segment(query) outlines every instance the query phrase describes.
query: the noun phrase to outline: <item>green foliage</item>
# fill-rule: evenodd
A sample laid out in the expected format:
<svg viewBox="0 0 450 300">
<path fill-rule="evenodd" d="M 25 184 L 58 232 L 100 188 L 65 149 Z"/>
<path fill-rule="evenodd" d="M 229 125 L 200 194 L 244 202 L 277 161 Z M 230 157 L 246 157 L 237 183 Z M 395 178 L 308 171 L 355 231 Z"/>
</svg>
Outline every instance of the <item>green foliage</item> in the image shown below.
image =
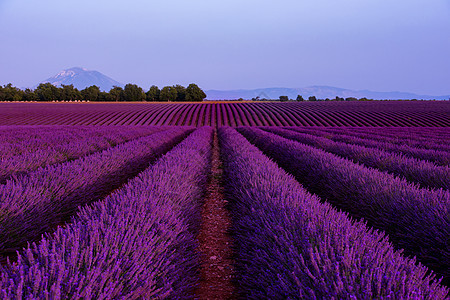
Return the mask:
<svg viewBox="0 0 450 300">
<path fill-rule="evenodd" d="M 24 95 L 23 91 L 15 87 L 10 83 L 2 87 L 0 85 L 0 101 L 21 101 Z"/>
<path fill-rule="evenodd" d="M 60 91 L 60 100 L 73 101 L 82 99 L 82 95 L 80 91 L 78 89 L 74 88 L 73 84 L 69 85 L 60 85 L 63 86 L 59 89 Z"/>
<path fill-rule="evenodd" d="M 311 101 L 317 101 L 317 100 L 316 96 L 309 96 L 308 100 Z"/>
<path fill-rule="evenodd" d="M 25 88 L 24 94 L 22 100 L 25 101 L 38 101 L 39 99 L 38 95 L 32 90 L 28 88 L 26 90 Z"/>
<path fill-rule="evenodd" d="M 13 86 L 10 83 L 4 86 L 0 86 L 0 101 L 46 101 L 50 102 L 55 101 L 81 101 L 79 100 L 92 101 L 117 102 L 122 101 L 187 101 L 191 102 L 198 101 L 202 101 L 207 95 L 195 84 L 191 84 L 186 88 L 180 85 L 167 86 L 160 90 L 156 85 L 152 85 L 146 94 L 142 88 L 134 84 L 128 84 L 123 88 L 115 85 L 109 92 L 103 92 L 95 85 L 87 87 L 81 91 L 75 88 L 73 84 L 67 85 L 62 84 L 60 88 L 48 83 L 41 83 L 35 90 L 29 89 L 22 90 Z"/>
<path fill-rule="evenodd" d="M 146 95 L 141 87 L 140 87 L 135 84 L 130 83 L 126 85 L 123 91 L 123 97 L 124 101 L 130 102 L 135 101 L 145 101 L 146 99 Z"/>
<path fill-rule="evenodd" d="M 42 83 L 38 85 L 38 86 L 35 90 L 35 92 L 40 102 L 41 101 L 56 101 L 60 99 L 60 92 L 58 88 L 50 83 Z"/>
<path fill-rule="evenodd" d="M 192 102 L 203 101 L 204 98 L 206 98 L 206 94 L 195 84 L 191 83 L 186 89 L 186 98 L 185 96 L 186 101 Z"/>
<path fill-rule="evenodd" d="M 186 88 L 182 86 L 177 84 L 178 85 L 173 86 L 175 89 L 177 93 L 176 101 L 182 102 L 186 100 Z"/>
<path fill-rule="evenodd" d="M 171 86 L 166 86 L 161 90 L 160 97 L 160 101 L 169 101 L 167 102 L 175 101 L 177 98 L 177 91 L 175 87 Z"/>
<path fill-rule="evenodd" d="M 101 91 L 100 93 L 97 101 L 104 102 L 114 102 L 115 100 L 115 99 L 110 93 Z"/>
<path fill-rule="evenodd" d="M 289 97 L 287 96 L 279 96 L 279 100 L 283 102 L 290 100 L 289 99 Z"/>
<path fill-rule="evenodd" d="M 161 100 L 160 99 L 160 95 L 161 91 L 160 90 L 156 85 L 152 85 L 149 90 L 146 94 L 146 100 L 149 101 L 153 102 Z"/>
<path fill-rule="evenodd" d="M 298 95 L 296 99 L 296 101 L 304 101 L 304 98 L 300 95 Z"/>
<path fill-rule="evenodd" d="M 109 92 L 109 94 L 111 101 L 119 102 L 117 101 L 123 101 L 123 88 L 118 86 L 113 86 L 113 87 Z"/>
<path fill-rule="evenodd" d="M 81 90 L 81 92 L 82 98 L 87 101 L 97 101 L 99 97 L 100 93 L 100 88 L 94 85 Z"/>
</svg>

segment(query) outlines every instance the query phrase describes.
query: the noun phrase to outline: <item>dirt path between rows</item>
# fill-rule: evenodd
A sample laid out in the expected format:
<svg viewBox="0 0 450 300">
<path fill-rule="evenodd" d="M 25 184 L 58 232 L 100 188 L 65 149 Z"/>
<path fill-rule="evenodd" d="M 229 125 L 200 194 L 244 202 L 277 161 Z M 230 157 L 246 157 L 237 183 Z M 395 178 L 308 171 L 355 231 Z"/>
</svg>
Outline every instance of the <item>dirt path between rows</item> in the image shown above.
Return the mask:
<svg viewBox="0 0 450 300">
<path fill-rule="evenodd" d="M 199 248 L 201 252 L 201 278 L 198 287 L 195 292 L 195 299 L 234 299 L 233 273 L 232 248 L 232 240 L 228 232 L 231 225 L 231 219 L 228 212 L 221 182 L 223 172 L 220 157 L 217 130 L 214 134 L 213 144 L 211 178 L 207 189 L 205 201 L 202 211 L 202 222 L 199 235 Z"/>
</svg>

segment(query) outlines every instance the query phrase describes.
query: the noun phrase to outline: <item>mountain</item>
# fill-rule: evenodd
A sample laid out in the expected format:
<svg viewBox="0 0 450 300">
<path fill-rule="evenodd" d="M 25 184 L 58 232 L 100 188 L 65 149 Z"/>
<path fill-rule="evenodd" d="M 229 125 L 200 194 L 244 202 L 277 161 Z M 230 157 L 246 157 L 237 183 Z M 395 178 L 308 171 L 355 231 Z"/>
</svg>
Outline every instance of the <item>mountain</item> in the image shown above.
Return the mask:
<svg viewBox="0 0 450 300">
<path fill-rule="evenodd" d="M 225 99 L 230 100 L 242 98 L 245 99 L 251 99 L 259 96 L 260 99 L 279 99 L 279 96 L 285 95 L 292 99 L 296 99 L 297 95 L 301 95 L 306 99 L 310 96 L 315 96 L 319 99 L 334 98 L 337 96 L 345 98 L 350 97 L 362 98 L 365 97 L 369 99 L 383 100 L 387 99 L 391 100 L 406 99 L 418 99 L 429 100 L 433 99 L 438 100 L 446 100 L 450 99 L 450 95 L 439 96 L 419 95 L 413 93 L 401 92 L 378 92 L 366 90 L 352 90 L 327 86 L 309 86 L 311 87 L 299 88 L 267 88 L 248 90 L 209 90 L 205 92 L 208 100 L 220 100 Z"/>
<path fill-rule="evenodd" d="M 60 86 L 61 84 L 68 85 L 72 84 L 78 89 L 83 89 L 89 86 L 94 85 L 98 86 L 101 90 L 105 91 L 109 91 L 113 86 L 119 86 L 123 87 L 124 85 L 97 71 L 89 70 L 84 68 L 76 67 L 72 67 L 74 68 L 67 69 L 60 72 L 54 76 L 42 82 L 43 84 L 48 82 L 56 86 Z"/>
</svg>

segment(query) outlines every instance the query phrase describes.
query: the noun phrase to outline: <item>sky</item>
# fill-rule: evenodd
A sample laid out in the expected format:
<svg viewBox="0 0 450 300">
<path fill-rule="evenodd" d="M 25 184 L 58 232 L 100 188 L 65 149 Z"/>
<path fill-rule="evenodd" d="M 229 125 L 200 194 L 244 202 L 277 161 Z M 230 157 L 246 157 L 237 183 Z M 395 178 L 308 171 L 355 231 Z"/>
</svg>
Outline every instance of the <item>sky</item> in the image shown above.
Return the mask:
<svg viewBox="0 0 450 300">
<path fill-rule="evenodd" d="M 366 89 L 376 91 L 399 91 L 433 95 L 450 95 L 450 0 L 279 0 L 275 1 L 257 0 L 159 0 L 97 1 L 87 0 L 0 0 L 0 84 L 12 83 L 20 88 L 33 86 L 65 69 L 78 66 L 98 71 L 122 83 L 135 83 L 146 89 L 154 84 L 160 86 L 195 83 L 204 89 L 247 89 L 273 87 L 299 88 L 314 85 L 325 85 L 358 90 Z"/>
</svg>

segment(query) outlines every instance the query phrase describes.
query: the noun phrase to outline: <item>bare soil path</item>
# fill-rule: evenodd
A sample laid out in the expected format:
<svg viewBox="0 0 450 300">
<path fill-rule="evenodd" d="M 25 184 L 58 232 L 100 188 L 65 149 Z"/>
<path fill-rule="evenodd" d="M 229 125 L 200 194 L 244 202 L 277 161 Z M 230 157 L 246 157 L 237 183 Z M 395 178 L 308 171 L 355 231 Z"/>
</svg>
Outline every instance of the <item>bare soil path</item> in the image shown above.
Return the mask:
<svg viewBox="0 0 450 300">
<path fill-rule="evenodd" d="M 195 292 L 195 299 L 234 299 L 233 272 L 234 265 L 232 259 L 232 240 L 228 232 L 231 225 L 231 219 L 228 212 L 221 182 L 223 173 L 219 150 L 219 144 L 216 130 L 214 134 L 212 160 L 211 178 L 208 187 L 204 205 L 202 211 L 202 222 L 199 237 L 199 248 L 201 252 L 201 277 L 198 288 Z"/>
</svg>

